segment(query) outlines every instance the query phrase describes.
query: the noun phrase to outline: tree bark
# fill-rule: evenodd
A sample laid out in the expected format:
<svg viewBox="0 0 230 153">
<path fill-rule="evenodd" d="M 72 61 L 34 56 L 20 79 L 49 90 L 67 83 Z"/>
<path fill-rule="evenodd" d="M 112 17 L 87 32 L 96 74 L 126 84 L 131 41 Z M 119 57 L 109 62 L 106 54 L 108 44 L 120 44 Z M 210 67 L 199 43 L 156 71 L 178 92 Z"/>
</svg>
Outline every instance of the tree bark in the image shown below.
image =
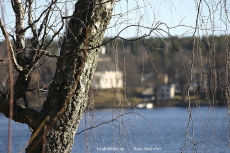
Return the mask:
<svg viewBox="0 0 230 153">
<path fill-rule="evenodd" d="M 62 45 L 60 56 L 58 59 L 56 72 L 48 94 L 47 99 L 44 103 L 43 108 L 40 113 L 40 116 L 49 118 L 48 122 L 46 123 L 47 129 L 46 131 L 42 130 L 29 145 L 26 151 L 28 152 L 39 153 L 45 148 L 45 152 L 70 152 L 72 148 L 74 137 L 80 122 L 81 117 L 87 105 L 89 86 L 95 70 L 98 56 L 104 33 L 112 15 L 112 11 L 115 1 L 113 0 L 78 0 L 75 6 L 75 10 L 69 22 L 68 27 L 67 35 Z M 38 127 L 31 127 L 33 130 L 32 136 L 38 128 Z M 45 139 L 41 138 L 45 132 Z M 40 119 L 38 123 L 42 123 Z"/>
</svg>

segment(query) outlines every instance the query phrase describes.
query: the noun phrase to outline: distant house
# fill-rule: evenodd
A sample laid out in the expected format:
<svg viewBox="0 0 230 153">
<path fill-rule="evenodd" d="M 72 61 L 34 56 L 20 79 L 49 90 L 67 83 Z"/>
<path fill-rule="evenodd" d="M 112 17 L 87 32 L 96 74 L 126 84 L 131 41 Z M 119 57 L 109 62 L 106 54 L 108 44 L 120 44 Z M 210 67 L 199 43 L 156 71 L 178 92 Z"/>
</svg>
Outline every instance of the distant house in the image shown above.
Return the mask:
<svg viewBox="0 0 230 153">
<path fill-rule="evenodd" d="M 174 98 L 175 90 L 175 84 L 170 84 L 172 85 L 162 85 L 157 87 L 156 90 L 155 95 L 157 100 L 170 100 Z"/>
<path fill-rule="evenodd" d="M 123 79 L 122 81 L 123 76 L 122 72 L 118 71 L 96 71 L 94 75 L 92 86 L 93 89 L 103 89 L 118 88 L 122 88 L 123 86 Z"/>
<path fill-rule="evenodd" d="M 111 60 L 111 58 L 105 55 L 105 48 L 103 48 L 102 51 L 102 55 L 99 57 L 96 72 L 95 70 L 94 76 L 92 82 L 92 89 L 104 89 L 119 88 L 123 88 L 123 73 L 117 68 L 115 63 Z"/>
<path fill-rule="evenodd" d="M 148 87 L 150 88 L 146 88 L 142 93 L 143 99 L 143 101 L 141 102 L 146 103 L 152 102 L 153 103 L 155 99 L 154 93 L 154 89 L 152 87 Z"/>
</svg>

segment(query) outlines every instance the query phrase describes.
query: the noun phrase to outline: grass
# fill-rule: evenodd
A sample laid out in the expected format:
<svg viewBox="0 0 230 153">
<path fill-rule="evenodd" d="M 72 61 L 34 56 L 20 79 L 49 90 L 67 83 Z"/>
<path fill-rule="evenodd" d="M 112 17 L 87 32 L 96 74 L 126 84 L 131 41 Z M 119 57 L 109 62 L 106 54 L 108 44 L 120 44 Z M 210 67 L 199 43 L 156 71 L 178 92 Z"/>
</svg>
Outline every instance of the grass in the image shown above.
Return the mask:
<svg viewBox="0 0 230 153">
<path fill-rule="evenodd" d="M 139 103 L 141 100 L 140 98 L 132 97 L 131 95 L 126 93 L 123 89 L 105 89 L 101 90 L 91 90 L 90 93 L 90 100 L 88 101 L 92 102 L 90 103 L 96 107 L 101 108 L 127 108 L 132 107 Z"/>
</svg>

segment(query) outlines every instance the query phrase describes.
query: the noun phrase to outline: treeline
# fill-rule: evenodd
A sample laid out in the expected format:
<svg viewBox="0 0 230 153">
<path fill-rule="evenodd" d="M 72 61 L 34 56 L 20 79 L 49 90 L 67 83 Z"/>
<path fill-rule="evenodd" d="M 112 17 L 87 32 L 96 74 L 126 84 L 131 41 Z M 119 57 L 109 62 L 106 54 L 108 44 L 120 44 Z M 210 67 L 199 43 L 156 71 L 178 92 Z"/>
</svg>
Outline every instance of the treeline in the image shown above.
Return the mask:
<svg viewBox="0 0 230 153">
<path fill-rule="evenodd" d="M 210 36 L 208 37 L 187 37 L 157 38 L 151 37 L 134 41 L 129 41 L 120 39 L 116 39 L 110 42 L 110 38 L 105 38 L 103 42 L 108 42 L 105 46 L 106 48 L 106 55 L 112 58 L 118 66 L 120 70 L 124 72 L 124 81 L 127 86 L 133 88 L 141 86 L 154 86 L 165 83 L 164 78 L 168 75 L 168 83 L 175 83 L 180 85 L 183 90 L 190 80 L 191 72 L 191 67 L 193 68 L 194 78 L 197 83 L 200 86 L 204 88 L 205 85 L 211 87 L 215 85 L 211 82 L 218 82 L 217 85 L 222 85 L 223 83 L 226 64 L 226 52 L 229 48 L 229 44 L 230 36 Z M 45 64 L 38 68 L 40 68 L 39 74 L 41 75 L 39 82 L 43 82 L 40 85 L 49 83 L 52 79 L 55 69 L 55 58 L 47 57 L 40 62 Z M 53 41 L 48 50 L 51 54 L 59 55 L 57 54 L 61 45 L 61 40 Z M 2 41 L 0 45 L 1 50 L 5 49 L 4 43 Z M 6 54 L 1 51 L 0 58 L 3 58 Z M 48 43 L 50 38 L 48 38 L 44 43 Z M 29 45 L 30 39 L 27 39 Z M 213 76 L 214 70 L 216 74 Z"/>
<path fill-rule="evenodd" d="M 210 96 L 208 98 L 214 97 L 220 99 L 223 97 L 226 80 L 227 58 L 226 53 L 228 55 L 230 38 L 229 36 L 210 36 L 208 37 L 186 37 L 180 38 L 176 37 L 168 38 L 156 38 L 152 37 L 133 41 L 126 41 L 121 39 L 117 39 L 106 44 L 107 55 L 113 57 L 114 61 L 118 63 L 119 67 L 125 74 L 126 85 L 129 87 L 152 87 L 164 84 L 174 83 L 180 86 L 181 92 L 187 92 L 188 85 L 192 91 L 197 92 L 204 93 L 204 96 Z M 111 38 L 106 38 L 103 42 L 109 41 Z"/>
</svg>

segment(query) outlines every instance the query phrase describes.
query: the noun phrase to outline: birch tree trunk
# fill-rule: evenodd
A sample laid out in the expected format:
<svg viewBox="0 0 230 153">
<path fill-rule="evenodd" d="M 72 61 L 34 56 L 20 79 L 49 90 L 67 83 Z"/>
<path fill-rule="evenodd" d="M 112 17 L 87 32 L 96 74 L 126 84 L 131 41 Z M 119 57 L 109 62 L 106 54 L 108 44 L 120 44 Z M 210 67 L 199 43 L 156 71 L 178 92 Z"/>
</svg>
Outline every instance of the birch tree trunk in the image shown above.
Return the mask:
<svg viewBox="0 0 230 153">
<path fill-rule="evenodd" d="M 56 72 L 52 83 L 49 89 L 49 93 L 41 111 L 39 112 L 28 108 L 24 108 L 14 105 L 14 115 L 13 120 L 19 122 L 28 124 L 33 131 L 26 152 L 31 152 L 35 153 L 48 152 L 53 153 L 57 152 L 64 153 L 71 152 L 75 134 L 78 128 L 83 112 L 87 105 L 89 87 L 96 67 L 98 55 L 105 31 L 112 15 L 112 11 L 115 1 L 113 0 L 78 0 L 75 6 L 75 10 L 69 21 L 65 39 L 61 47 L 60 56 L 58 57 Z M 18 72 L 18 77 L 15 83 L 14 97 L 15 101 L 24 95 L 28 87 L 30 80 L 30 73 L 34 67 L 35 64 L 44 53 L 39 54 L 39 56 L 35 56 L 35 53 L 31 52 L 29 57 L 25 58 L 23 51 L 21 51 L 13 62 L 14 66 Z M 24 16 L 23 7 L 20 0 L 15 0 L 13 4 L 12 3 L 16 16 L 16 33 L 18 33 L 16 41 L 16 48 L 20 50 L 25 50 L 25 32 L 22 20 L 23 16 Z M 4 100 L 7 96 L 2 94 L 0 98 L 0 110 L 9 118 L 9 104 Z M 39 45 L 35 39 L 33 46 L 34 48 Z M 36 30 L 32 30 L 35 36 L 39 35 L 39 30 L 36 34 Z M 33 23 L 31 25 L 31 29 L 35 28 Z M 13 48 L 11 53 L 14 53 Z M 53 4 L 56 1 L 52 1 Z M 5 28 L 1 26 L 3 30 Z"/>
<path fill-rule="evenodd" d="M 105 30 L 110 20 L 114 3 L 114 1 L 92 0 L 87 1 L 85 0 L 79 0 L 75 6 L 75 11 L 69 22 L 68 27 L 67 36 L 62 46 L 60 56 L 58 59 L 56 73 L 48 95 L 47 99 L 41 112 L 43 116 L 47 116 L 51 119 L 47 127 L 49 131 L 46 136 L 46 152 L 70 152 L 73 144 L 75 134 L 80 122 L 83 112 L 87 105 L 89 85 L 95 70 L 99 51 L 103 38 Z M 43 141 L 35 148 L 36 152 L 41 152 Z M 33 143 L 32 142 L 29 148 L 33 147 Z"/>
</svg>

